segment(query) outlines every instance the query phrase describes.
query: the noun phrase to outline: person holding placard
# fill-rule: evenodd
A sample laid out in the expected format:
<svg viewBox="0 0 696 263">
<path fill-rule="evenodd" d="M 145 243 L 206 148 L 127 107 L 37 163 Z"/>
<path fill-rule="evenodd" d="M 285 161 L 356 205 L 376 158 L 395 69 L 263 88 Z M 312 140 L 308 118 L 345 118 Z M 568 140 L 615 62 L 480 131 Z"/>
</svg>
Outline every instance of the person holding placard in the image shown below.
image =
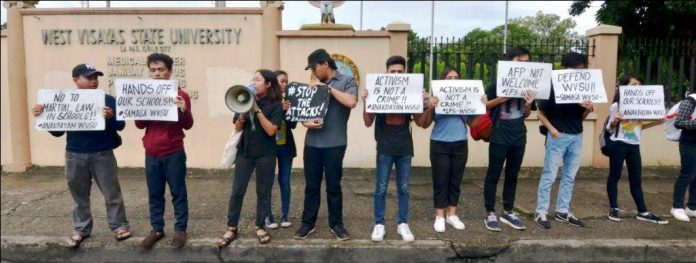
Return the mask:
<svg viewBox="0 0 696 263">
<path fill-rule="evenodd" d="M 236 165 L 233 178 L 232 191 L 229 203 L 227 230 L 217 243 L 218 247 L 225 247 L 238 237 L 238 224 L 244 199 L 252 173 L 256 170 L 256 194 L 257 198 L 256 207 L 256 234 L 258 241 L 262 244 L 268 243 L 271 239 L 265 228 L 265 221 L 270 210 L 271 197 L 276 159 L 276 133 L 283 120 L 281 100 L 282 96 L 275 73 L 269 70 L 261 69 L 254 74 L 253 83 L 256 90 L 254 103 L 250 112 L 241 114 L 237 113 L 234 118 L 235 130 L 243 132 L 237 147 Z"/>
<path fill-rule="evenodd" d="M 325 177 L 329 218 L 329 225 L 333 234 L 340 240 L 350 240 L 350 235 L 343 225 L 341 180 L 343 173 L 343 160 L 345 153 L 347 141 L 347 123 L 351 109 L 355 107 L 358 99 L 357 86 L 354 78 L 340 73 L 335 62 L 325 49 L 317 49 L 308 56 L 308 64 L 304 70 L 311 69 L 313 76 L 322 83 L 310 83 L 310 87 L 315 88 L 319 85 L 327 85 L 329 90 L 330 98 L 328 109 L 324 121 L 312 120 L 301 123 L 308 129 L 305 139 L 304 157 L 305 177 L 306 183 L 305 190 L 304 209 L 302 217 L 302 226 L 296 231 L 295 239 L 305 239 L 314 231 L 320 203 L 321 178 Z"/>
<path fill-rule="evenodd" d="M 534 96 L 532 90 L 527 90 L 524 98 L 497 97 L 496 93 L 497 89 L 494 85 L 487 90 L 488 103 L 486 105 L 487 110 L 496 113 L 490 115 L 494 123 L 489 146 L 489 163 L 485 179 L 484 190 L 484 202 L 487 215 L 484 221 L 486 228 L 492 231 L 501 231 L 495 211 L 495 201 L 498 182 L 505 163 L 505 177 L 503 191 L 503 211 L 499 220 L 515 229 L 522 230 L 526 228 L 521 220 L 513 211 L 517 185 L 517 179 L 525 152 L 526 140 L 526 127 L 524 121 L 530 114 L 532 105 L 534 101 Z M 509 61 L 528 62 L 530 55 L 527 49 L 519 47 L 506 52 L 505 60 Z"/>
<path fill-rule="evenodd" d="M 641 139 L 640 135 L 642 130 L 660 125 L 662 121 L 654 121 L 646 123 L 642 120 L 633 119 L 629 120 L 624 118 L 619 108 L 619 102 L 621 98 L 619 89 L 617 88 L 614 99 L 609 111 L 609 117 L 605 132 L 609 132 L 612 135 L 609 137 L 612 142 L 609 146 L 608 155 L 610 161 L 609 174 L 607 181 L 607 194 L 609 199 L 610 207 L 608 218 L 613 221 L 619 222 L 620 218 L 617 198 L 618 182 L 621 176 L 624 160 L 628 170 L 630 191 L 636 205 L 638 213 L 636 218 L 640 220 L 651 222 L 658 224 L 667 224 L 668 221 L 648 212 L 643 195 L 641 183 L 641 172 L 642 168 L 639 144 Z M 619 86 L 632 85 L 630 86 L 642 85 L 643 81 L 638 75 L 633 74 L 629 74 L 620 78 L 619 82 Z"/>
<path fill-rule="evenodd" d="M 582 145 L 583 120 L 593 111 L 593 102 L 587 101 L 577 104 L 556 104 L 553 88 L 548 100 L 539 102 L 538 118 L 543 125 L 540 129 L 546 136 L 546 148 L 544 166 L 538 188 L 535 221 L 540 227 L 548 230 L 551 226 L 547 216 L 549 208 L 551 189 L 556 178 L 561 161 L 563 165 L 556 205 L 555 220 L 568 223 L 574 226 L 584 227 L 585 223 L 576 218 L 569 210 L 575 179 L 580 165 Z M 587 56 L 575 52 L 571 52 L 563 56 L 561 63 L 562 69 L 586 69 L 588 64 Z"/>
<path fill-rule="evenodd" d="M 465 225 L 456 214 L 460 191 L 460 185 L 463 177 L 468 155 L 467 125 L 474 127 L 479 123 L 480 115 L 452 115 L 436 114 L 435 109 L 440 101 L 436 95 L 428 99 L 429 103 L 420 118 L 416 120 L 417 125 L 423 128 L 427 128 L 435 121 L 435 125 L 432 131 L 430 141 L 430 156 L 432 173 L 435 216 L 434 228 L 436 232 L 444 232 L 447 223 L 459 230 L 465 230 Z M 441 79 L 459 79 L 459 73 L 453 69 L 444 69 Z M 483 95 L 482 100 L 484 104 L 488 101 Z M 445 215 L 445 208 L 448 213 Z"/>
<path fill-rule="evenodd" d="M 176 249 L 184 246 L 186 242 L 186 234 L 188 218 L 188 201 L 186 185 L 186 157 L 183 140 L 185 136 L 184 130 L 189 130 L 193 125 L 190 97 L 180 86 L 175 101 L 177 106 L 178 121 L 174 122 L 168 121 L 158 121 L 136 120 L 135 124 L 138 129 L 145 129 L 145 133 L 142 139 L 146 154 L 145 159 L 145 169 L 149 200 L 150 223 L 152 227 L 150 234 L 141 242 L 141 246 L 147 250 L 151 249 L 157 241 L 164 237 L 165 186 L 169 184 L 176 222 L 174 226 L 175 234 L 171 243 Z M 168 80 L 172 73 L 173 60 L 169 55 L 161 53 L 152 53 L 147 58 L 147 62 L 150 78 Z"/>
<path fill-rule="evenodd" d="M 670 212 L 677 220 L 689 222 L 691 217 L 696 217 L 696 91 L 692 90 L 691 94 L 684 99 L 678 108 L 676 120 L 674 124 L 675 127 L 682 130 L 679 140 L 679 146 L 681 162 L 681 169 L 679 177 L 675 181 L 673 196 L 673 204 Z M 684 205 L 684 195 L 689 188 L 689 197 L 686 208 Z"/>
<path fill-rule="evenodd" d="M 118 178 L 118 166 L 113 150 L 121 145 L 121 139 L 117 132 L 125 129 L 125 122 L 116 120 L 114 113 L 116 101 L 113 96 L 105 94 L 105 107 L 100 111 L 106 120 L 104 131 L 49 131 L 52 136 L 59 137 L 67 133 L 67 139 L 65 159 L 66 174 L 68 187 L 75 205 L 73 212 L 73 223 L 74 227 L 72 235 L 66 242 L 66 246 L 70 248 L 77 248 L 91 234 L 93 223 L 90 207 L 90 196 L 93 179 L 104 197 L 108 224 L 116 240 L 120 241 L 130 238 L 129 223 L 126 218 L 124 203 Z M 99 84 L 98 77 L 104 74 L 89 64 L 79 64 L 73 68 L 72 73 L 73 82 L 78 89 L 97 89 Z M 36 104 L 32 109 L 33 116 L 37 117 L 44 112 L 44 105 Z"/>
<path fill-rule="evenodd" d="M 368 95 L 368 90 L 363 88 L 361 95 L 363 102 L 363 118 L 365 126 L 369 127 L 375 124 L 375 139 L 377 143 L 376 181 L 375 185 L 374 208 L 375 225 L 371 237 L 373 241 L 382 241 L 385 234 L 385 213 L 386 193 L 392 166 L 396 168 L 396 183 L 398 195 L 398 223 L 397 232 L 404 241 L 413 241 L 414 237 L 408 225 L 409 197 L 409 180 L 411 169 L 411 162 L 414 154 L 412 135 L 410 129 L 410 120 L 420 118 L 421 114 L 393 113 L 368 113 L 366 107 Z M 405 74 L 406 60 L 403 56 L 393 56 L 386 60 L 387 73 L 394 74 Z"/>
<path fill-rule="evenodd" d="M 281 209 L 280 226 L 285 227 L 291 226 L 289 219 L 289 209 L 291 197 L 290 179 L 293 159 L 296 157 L 296 147 L 292 130 L 296 128 L 296 122 L 285 121 L 284 117 L 276 133 L 276 148 L 277 170 L 277 174 L 281 197 Z M 287 111 L 290 107 L 290 102 L 285 99 L 288 82 L 288 74 L 284 71 L 278 70 L 273 73 L 276 75 L 282 96 L 281 100 L 282 104 L 282 116 L 285 116 Z M 278 226 L 272 213 L 272 201 L 269 207 L 269 214 L 266 221 L 266 228 L 276 229 Z"/>
</svg>

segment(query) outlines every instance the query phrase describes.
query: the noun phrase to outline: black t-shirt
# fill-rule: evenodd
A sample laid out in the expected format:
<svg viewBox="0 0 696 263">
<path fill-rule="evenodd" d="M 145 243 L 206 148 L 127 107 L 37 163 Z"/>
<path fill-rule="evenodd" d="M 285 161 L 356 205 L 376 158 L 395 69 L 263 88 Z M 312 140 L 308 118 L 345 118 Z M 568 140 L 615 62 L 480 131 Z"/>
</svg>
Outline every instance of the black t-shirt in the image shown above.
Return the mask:
<svg viewBox="0 0 696 263">
<path fill-rule="evenodd" d="M 516 146 L 526 144 L 526 127 L 524 122 L 525 102 L 523 98 L 511 98 L 506 101 L 493 108 L 492 111 L 498 111 L 490 118 L 495 118 L 493 121 L 493 131 L 491 137 L 490 142 L 506 145 Z M 489 100 L 497 98 L 495 84 L 487 90 L 486 94 Z"/>
<path fill-rule="evenodd" d="M 583 128 L 582 124 L 583 120 L 583 115 L 586 109 L 581 106 L 577 103 L 565 104 L 557 104 L 555 101 L 555 95 L 552 87 L 549 98 L 549 100 L 539 100 L 539 108 L 551 123 L 559 132 L 571 134 L 578 134 L 583 132 Z"/>
<path fill-rule="evenodd" d="M 375 139 L 377 143 L 377 153 L 394 156 L 413 155 L 413 145 L 410 127 L 410 114 L 376 114 L 375 125 Z"/>
<path fill-rule="evenodd" d="M 267 157 L 276 155 L 276 149 L 275 134 L 270 136 L 265 132 L 259 121 L 257 116 L 264 115 L 274 125 L 280 127 L 283 119 L 281 101 L 276 101 L 272 102 L 264 98 L 257 101 L 262 113 L 256 114 L 251 111 L 245 115 L 246 121 L 243 129 L 243 133 L 237 146 L 238 153 L 245 157 L 250 158 Z M 234 121 L 238 119 L 239 114 L 235 114 Z M 252 123 L 251 118 L 253 118 L 254 130 L 252 130 Z"/>
</svg>

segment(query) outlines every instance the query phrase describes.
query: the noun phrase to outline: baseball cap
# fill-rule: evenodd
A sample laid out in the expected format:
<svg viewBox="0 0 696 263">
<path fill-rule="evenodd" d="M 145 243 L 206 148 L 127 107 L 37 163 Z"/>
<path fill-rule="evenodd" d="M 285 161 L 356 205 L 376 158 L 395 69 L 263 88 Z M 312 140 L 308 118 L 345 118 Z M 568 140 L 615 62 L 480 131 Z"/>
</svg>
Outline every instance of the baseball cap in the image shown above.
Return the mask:
<svg viewBox="0 0 696 263">
<path fill-rule="evenodd" d="M 308 63 L 305 69 L 306 70 L 307 70 L 313 67 L 317 64 L 321 62 L 327 61 L 332 58 L 331 57 L 328 52 L 324 49 L 317 49 L 310 54 L 307 59 Z"/>
<path fill-rule="evenodd" d="M 86 64 L 82 63 L 84 64 L 79 64 L 73 68 L 72 73 L 72 77 L 78 77 L 81 75 L 85 76 L 89 76 L 95 74 L 99 76 L 103 76 L 104 74 L 100 71 L 99 71 L 93 66 L 89 64 Z"/>
</svg>

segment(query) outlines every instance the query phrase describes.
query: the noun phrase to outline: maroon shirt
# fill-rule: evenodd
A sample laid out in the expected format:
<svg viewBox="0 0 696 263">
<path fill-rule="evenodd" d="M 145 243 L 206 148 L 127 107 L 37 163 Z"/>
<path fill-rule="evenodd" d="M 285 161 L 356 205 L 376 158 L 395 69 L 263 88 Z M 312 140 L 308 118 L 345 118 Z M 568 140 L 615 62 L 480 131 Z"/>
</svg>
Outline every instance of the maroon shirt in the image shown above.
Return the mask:
<svg viewBox="0 0 696 263">
<path fill-rule="evenodd" d="M 178 87 L 178 96 L 182 97 L 186 104 L 186 111 L 184 112 L 177 108 L 178 116 L 178 122 L 160 121 L 135 121 L 136 127 L 140 129 L 146 129 L 142 142 L 147 154 L 157 157 L 163 157 L 179 151 L 184 150 L 183 138 L 185 137 L 183 129 L 187 130 L 191 128 L 193 124 L 193 120 L 191 110 L 191 104 L 189 95 L 182 89 Z"/>
</svg>

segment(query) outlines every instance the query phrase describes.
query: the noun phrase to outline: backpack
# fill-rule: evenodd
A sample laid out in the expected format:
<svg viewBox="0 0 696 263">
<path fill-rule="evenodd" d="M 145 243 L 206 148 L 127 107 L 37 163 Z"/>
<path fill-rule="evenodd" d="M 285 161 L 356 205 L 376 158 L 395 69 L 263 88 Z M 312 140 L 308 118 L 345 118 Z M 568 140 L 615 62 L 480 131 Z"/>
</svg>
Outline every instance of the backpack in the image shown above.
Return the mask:
<svg viewBox="0 0 696 263">
<path fill-rule="evenodd" d="M 488 143 L 491 138 L 494 126 L 494 120 L 497 118 L 499 106 L 491 110 L 486 112 L 485 114 L 480 117 L 481 118 L 477 126 L 471 128 L 470 131 L 471 135 L 474 140 L 482 140 Z"/>
<path fill-rule="evenodd" d="M 608 116 L 604 123 L 604 125 L 602 131 L 599 136 L 599 144 L 602 155 L 609 156 L 609 152 L 610 146 L 615 142 L 610 139 L 612 133 L 608 132 L 608 131 L 606 127 L 609 122 L 610 116 Z M 617 127 L 614 132 L 614 136 L 618 135 L 619 128 Z"/>
<path fill-rule="evenodd" d="M 673 141 L 679 141 L 681 136 L 682 130 L 675 127 L 674 125 L 676 121 L 678 110 L 682 102 L 682 100 L 669 109 L 665 119 L 664 126 L 665 133 L 668 140 Z M 691 94 L 685 99 L 691 100 L 692 103 L 696 105 L 696 94 Z M 696 116 L 696 110 L 690 116 L 689 120 L 693 120 Z"/>
</svg>

